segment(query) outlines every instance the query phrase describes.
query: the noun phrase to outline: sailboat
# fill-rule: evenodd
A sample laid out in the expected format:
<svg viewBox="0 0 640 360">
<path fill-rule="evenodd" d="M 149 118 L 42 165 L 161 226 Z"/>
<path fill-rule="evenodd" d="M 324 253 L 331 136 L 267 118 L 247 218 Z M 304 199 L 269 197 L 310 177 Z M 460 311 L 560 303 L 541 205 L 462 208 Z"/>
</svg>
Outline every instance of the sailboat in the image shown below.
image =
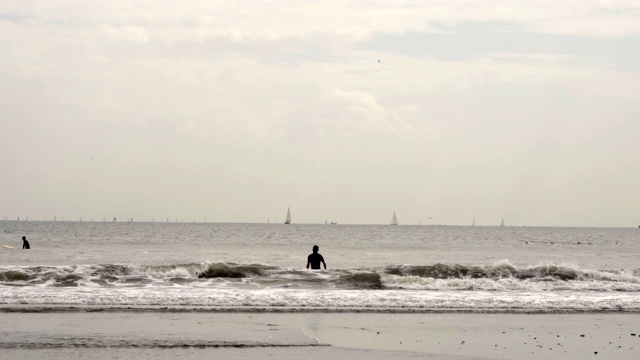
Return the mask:
<svg viewBox="0 0 640 360">
<path fill-rule="evenodd" d="M 291 217 L 290 208 L 288 208 L 285 222 L 283 223 L 286 224 L 291 224 Z"/>
<path fill-rule="evenodd" d="M 475 226 L 475 218 L 473 218 L 472 225 L 473 226 Z"/>
<path fill-rule="evenodd" d="M 504 219 L 502 219 L 500 225 L 502 227 L 504 227 L 505 226 Z"/>
<path fill-rule="evenodd" d="M 395 213 L 395 210 L 392 217 L 391 224 L 389 225 L 398 225 L 398 221 Z"/>
</svg>

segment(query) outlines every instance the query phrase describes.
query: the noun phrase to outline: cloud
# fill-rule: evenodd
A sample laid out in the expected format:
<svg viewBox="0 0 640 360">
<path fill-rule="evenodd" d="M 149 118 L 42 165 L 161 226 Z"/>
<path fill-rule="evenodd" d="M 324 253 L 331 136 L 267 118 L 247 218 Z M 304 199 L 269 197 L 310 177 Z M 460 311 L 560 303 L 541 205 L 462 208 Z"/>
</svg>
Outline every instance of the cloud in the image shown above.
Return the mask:
<svg viewBox="0 0 640 360">
<path fill-rule="evenodd" d="M 145 43 L 149 42 L 149 35 L 147 31 L 143 28 L 139 26 L 127 26 L 99 25 L 96 30 L 109 41 L 127 41 L 137 43 Z"/>
<path fill-rule="evenodd" d="M 22 23 L 36 28 L 53 27 L 72 29 L 100 29 L 107 37 L 136 42 L 151 39 L 171 43 L 181 41 L 203 41 L 214 38 L 223 38 L 233 42 L 276 41 L 283 39 L 303 39 L 327 38 L 340 44 L 366 40 L 376 33 L 399 34 L 409 32 L 444 32 L 442 25 L 450 27 L 465 23 L 489 23 L 502 24 L 506 30 L 511 26 L 523 27 L 534 32 L 588 36 L 620 36 L 640 34 L 640 4 L 633 1 L 507 1 L 503 0 L 481 1 L 403 1 L 399 2 L 373 1 L 360 2 L 326 1 L 315 3 L 275 1 L 209 2 L 188 0 L 179 2 L 137 1 L 98 1 L 89 3 L 81 1 L 48 1 L 4 3 L 0 8 L 0 21 Z"/>
<path fill-rule="evenodd" d="M 324 126 L 324 130 L 343 136 L 356 136 L 360 134 L 371 132 L 389 136 L 398 133 L 411 133 L 414 129 L 407 118 L 419 117 L 419 109 L 413 104 L 402 104 L 395 108 L 383 107 L 372 94 L 358 91 L 347 91 L 339 89 L 335 89 L 330 92 L 323 104 L 323 108 L 332 109 L 333 116 L 326 116 L 321 121 Z"/>
<path fill-rule="evenodd" d="M 597 164 L 611 163 L 613 173 L 624 174 L 633 156 L 621 160 L 635 142 L 629 127 L 621 126 L 637 120 L 640 86 L 637 43 L 640 6 L 632 2 L 429 1 L 305 2 L 92 1 L 7 1 L 0 4 L 0 102 L 1 146 L 4 185 L 10 197 L 1 205 L 19 211 L 49 198 L 48 209 L 55 209 L 69 192 L 77 193 L 69 213 L 95 206 L 83 200 L 88 196 L 113 210 L 146 204 L 146 208 L 207 214 L 201 198 L 215 198 L 249 217 L 238 221 L 265 218 L 252 205 L 313 200 L 306 206 L 330 211 L 334 205 L 322 202 L 327 195 L 340 194 L 338 201 L 345 214 L 362 214 L 361 204 L 392 206 L 396 201 L 418 213 L 422 199 L 436 198 L 449 216 L 441 222 L 453 224 L 468 198 L 479 202 L 468 206 L 483 212 L 496 212 L 509 194 L 500 194 L 500 189 L 519 189 L 514 169 L 525 179 L 529 168 L 554 169 L 570 162 L 582 164 L 577 173 L 572 167 L 545 182 L 550 192 L 575 183 L 575 176 L 588 177 L 598 171 L 589 166 L 594 143 L 601 151 Z M 22 192 L 23 179 L 14 173 L 32 180 L 35 196 Z M 612 154 L 605 151 L 622 142 L 626 147 Z M 550 193 L 545 201 L 552 209 L 556 198 Z M 529 194 L 522 194 L 521 203 L 531 201 Z M 134 197 L 144 189 L 144 202 Z M 358 222 L 376 222 L 371 218 L 357 218 Z M 481 201 L 491 198 L 488 210 Z M 168 201 L 166 189 L 174 189 Z M 96 162 L 84 161 L 95 154 Z"/>
</svg>

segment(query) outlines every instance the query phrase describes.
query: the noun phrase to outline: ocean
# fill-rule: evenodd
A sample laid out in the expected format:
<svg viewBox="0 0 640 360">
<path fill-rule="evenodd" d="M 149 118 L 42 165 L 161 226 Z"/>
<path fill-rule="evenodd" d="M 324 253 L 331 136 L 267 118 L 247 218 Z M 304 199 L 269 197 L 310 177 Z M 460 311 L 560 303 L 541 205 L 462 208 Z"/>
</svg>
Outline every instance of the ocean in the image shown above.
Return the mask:
<svg viewBox="0 0 640 360">
<path fill-rule="evenodd" d="M 126 308 L 142 311 L 168 307 L 184 311 L 245 312 L 359 312 L 388 313 L 429 312 L 466 313 L 565 313 L 640 312 L 640 228 L 564 228 L 534 227 L 338 225 L 141 222 L 70 222 L 0 221 L 0 243 L 15 248 L 0 250 L 0 306 L 7 311 L 28 311 L 29 307 L 65 309 L 84 307 L 104 310 Z M 328 266 L 327 270 L 314 271 L 305 269 L 306 258 L 314 244 L 319 246 Z M 27 236 L 32 249 L 22 250 L 21 236 Z"/>
</svg>

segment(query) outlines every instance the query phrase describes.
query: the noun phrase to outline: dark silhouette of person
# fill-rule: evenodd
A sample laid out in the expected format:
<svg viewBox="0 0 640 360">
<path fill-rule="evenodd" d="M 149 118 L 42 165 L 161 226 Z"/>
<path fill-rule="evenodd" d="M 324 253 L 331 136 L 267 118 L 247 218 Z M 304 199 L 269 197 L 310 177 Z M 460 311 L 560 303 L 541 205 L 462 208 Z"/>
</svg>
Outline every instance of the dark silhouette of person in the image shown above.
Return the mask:
<svg viewBox="0 0 640 360">
<path fill-rule="evenodd" d="M 320 264 L 322 263 L 324 267 L 324 269 L 327 269 L 326 264 L 322 255 L 318 253 L 319 247 L 315 244 L 312 249 L 313 253 L 308 256 L 308 261 L 306 267 L 308 270 L 311 266 L 311 269 L 321 269 Z"/>
<path fill-rule="evenodd" d="M 26 236 L 24 236 L 22 237 L 23 243 L 23 247 L 21 248 L 26 249 L 30 249 L 30 245 L 26 238 Z"/>
</svg>

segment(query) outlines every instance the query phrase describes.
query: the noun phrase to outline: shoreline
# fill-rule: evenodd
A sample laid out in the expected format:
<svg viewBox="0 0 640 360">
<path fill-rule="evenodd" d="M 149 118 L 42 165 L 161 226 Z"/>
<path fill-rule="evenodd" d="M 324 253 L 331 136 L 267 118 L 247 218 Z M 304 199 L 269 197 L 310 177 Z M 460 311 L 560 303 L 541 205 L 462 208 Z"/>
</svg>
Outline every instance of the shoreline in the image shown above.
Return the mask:
<svg viewBox="0 0 640 360">
<path fill-rule="evenodd" d="M 635 359 L 640 348 L 640 315 L 620 314 L 545 314 L 395 313 L 251 313 L 243 312 L 223 313 L 201 312 L 141 312 L 121 311 L 95 312 L 60 312 L 0 313 L 0 321 L 5 325 L 0 334 L 0 349 L 11 358 L 34 359 L 82 358 L 89 360 L 104 360 L 113 358 L 115 352 L 125 358 L 171 359 L 177 357 L 192 359 L 220 357 L 231 359 L 277 357 L 281 359 L 320 358 L 347 359 L 405 359 L 422 358 L 446 360 L 497 359 L 514 359 L 531 360 L 553 358 L 575 360 L 598 356 L 602 358 Z"/>
<path fill-rule="evenodd" d="M 523 309 L 517 308 L 511 309 L 493 308 L 390 308 L 352 307 L 337 307 L 333 308 L 321 307 L 277 307 L 273 306 L 257 307 L 194 306 L 180 305 L 169 306 L 165 305 L 62 305 L 0 304 L 0 313 L 117 313 L 121 312 L 138 313 L 200 313 L 223 314 L 348 314 L 466 314 L 519 315 L 589 315 L 640 314 L 640 309 L 554 309 Z"/>
</svg>

